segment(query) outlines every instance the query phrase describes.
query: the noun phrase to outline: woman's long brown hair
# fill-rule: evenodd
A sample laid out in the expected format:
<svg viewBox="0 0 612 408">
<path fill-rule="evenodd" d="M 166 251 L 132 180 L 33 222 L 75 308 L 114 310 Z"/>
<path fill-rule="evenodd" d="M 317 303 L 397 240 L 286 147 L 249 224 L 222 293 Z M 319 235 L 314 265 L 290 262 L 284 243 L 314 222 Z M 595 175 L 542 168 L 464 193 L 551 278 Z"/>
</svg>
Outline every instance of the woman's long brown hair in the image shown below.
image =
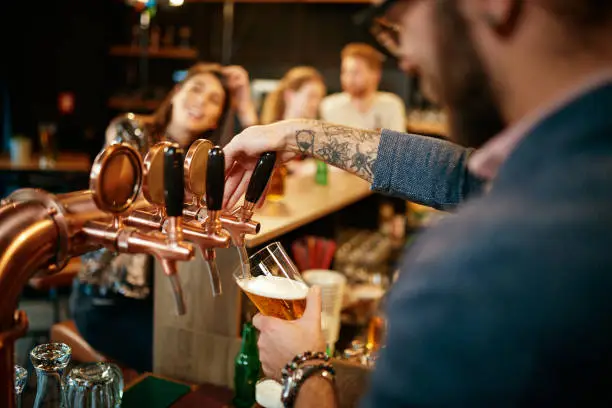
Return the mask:
<svg viewBox="0 0 612 408">
<path fill-rule="evenodd" d="M 305 66 L 299 66 L 291 69 L 287 72 L 281 80 L 277 89 L 267 95 L 263 105 L 261 117 L 261 124 L 267 124 L 272 123 L 283 119 L 286 107 L 285 104 L 284 91 L 289 90 L 298 91 L 304 84 L 313 80 L 317 80 L 324 84 L 322 75 L 313 67 Z"/>
<path fill-rule="evenodd" d="M 231 96 L 226 80 L 221 71 L 222 65 L 211 63 L 197 63 L 188 70 L 184 79 L 177 84 L 169 93 L 152 116 L 152 120 L 148 125 L 148 131 L 151 144 L 167 139 L 166 130 L 172 119 L 172 99 L 180 87 L 190 79 L 200 74 L 209 73 L 218 78 L 225 92 L 225 98 L 217 128 L 202 132 L 196 139 L 204 138 L 210 140 L 215 144 L 224 145 L 231 139 L 233 131 L 233 116 L 231 110 L 232 105 Z"/>
</svg>

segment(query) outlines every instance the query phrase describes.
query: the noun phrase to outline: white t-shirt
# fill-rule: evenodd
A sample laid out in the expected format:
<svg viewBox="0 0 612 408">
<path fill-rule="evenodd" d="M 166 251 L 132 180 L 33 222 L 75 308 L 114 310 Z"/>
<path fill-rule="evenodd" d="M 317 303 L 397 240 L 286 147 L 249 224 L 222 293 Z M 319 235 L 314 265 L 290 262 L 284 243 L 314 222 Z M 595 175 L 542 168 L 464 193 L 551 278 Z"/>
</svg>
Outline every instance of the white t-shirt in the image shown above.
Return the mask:
<svg viewBox="0 0 612 408">
<path fill-rule="evenodd" d="M 346 93 L 342 92 L 325 97 L 321 103 L 320 108 L 321 118 L 325 121 L 341 125 L 350 126 L 363 129 L 370 129 L 372 130 L 382 128 L 392 130 L 406 132 L 406 127 L 405 106 L 402 100 L 397 95 L 386 92 L 377 92 L 372 105 L 369 111 L 364 113 L 358 111 L 356 107 L 351 102 L 350 96 Z"/>
</svg>

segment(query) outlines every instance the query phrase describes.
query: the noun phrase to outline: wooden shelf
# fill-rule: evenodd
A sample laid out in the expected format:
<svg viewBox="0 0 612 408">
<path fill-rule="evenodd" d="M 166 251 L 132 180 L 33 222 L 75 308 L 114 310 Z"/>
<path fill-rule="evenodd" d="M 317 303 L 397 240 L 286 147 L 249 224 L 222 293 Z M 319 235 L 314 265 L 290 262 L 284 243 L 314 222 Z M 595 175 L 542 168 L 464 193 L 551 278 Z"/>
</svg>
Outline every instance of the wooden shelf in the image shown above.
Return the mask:
<svg viewBox="0 0 612 408">
<path fill-rule="evenodd" d="M 165 47 L 154 49 L 147 49 L 143 50 L 139 47 L 128 45 L 117 45 L 111 47 L 108 54 L 114 56 L 137 57 L 144 55 L 150 58 L 184 59 L 196 59 L 198 56 L 198 50 L 191 48 L 185 48 L 173 47 L 171 48 Z"/>
<path fill-rule="evenodd" d="M 108 107 L 114 109 L 123 111 L 138 110 L 145 110 L 152 111 L 156 109 L 161 104 L 162 100 L 148 99 L 144 99 L 137 97 L 111 97 L 108 101 Z"/>
</svg>

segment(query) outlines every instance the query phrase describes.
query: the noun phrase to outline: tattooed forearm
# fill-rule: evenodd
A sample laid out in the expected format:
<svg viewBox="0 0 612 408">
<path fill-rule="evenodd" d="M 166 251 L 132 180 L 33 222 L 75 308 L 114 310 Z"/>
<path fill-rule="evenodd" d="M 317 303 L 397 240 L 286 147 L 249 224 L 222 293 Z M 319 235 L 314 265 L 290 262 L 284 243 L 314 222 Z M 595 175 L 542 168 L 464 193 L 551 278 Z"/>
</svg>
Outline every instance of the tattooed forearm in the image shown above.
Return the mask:
<svg viewBox="0 0 612 408">
<path fill-rule="evenodd" d="M 332 165 L 342 167 L 349 160 L 351 147 L 350 142 L 342 141 L 338 139 L 332 139 L 318 143 L 315 149 L 315 156 Z"/>
<path fill-rule="evenodd" d="M 356 151 L 351 158 L 351 167 L 355 170 L 357 174 L 362 173 L 366 175 L 371 178 L 373 178 L 373 172 L 372 170 L 375 159 L 375 152 L 370 151 L 368 152 L 361 152 L 359 145 L 356 145 Z"/>
<path fill-rule="evenodd" d="M 315 133 L 313 130 L 305 129 L 301 129 L 296 132 L 296 143 L 298 148 L 301 153 L 305 154 L 314 155 L 314 145 Z"/>
<path fill-rule="evenodd" d="M 380 132 L 360 129 L 320 122 L 311 123 L 310 125 L 295 132 L 295 140 L 300 153 L 309 155 L 335 166 L 353 173 L 369 181 L 373 181 L 373 165 L 376 160 L 380 138 Z"/>
</svg>

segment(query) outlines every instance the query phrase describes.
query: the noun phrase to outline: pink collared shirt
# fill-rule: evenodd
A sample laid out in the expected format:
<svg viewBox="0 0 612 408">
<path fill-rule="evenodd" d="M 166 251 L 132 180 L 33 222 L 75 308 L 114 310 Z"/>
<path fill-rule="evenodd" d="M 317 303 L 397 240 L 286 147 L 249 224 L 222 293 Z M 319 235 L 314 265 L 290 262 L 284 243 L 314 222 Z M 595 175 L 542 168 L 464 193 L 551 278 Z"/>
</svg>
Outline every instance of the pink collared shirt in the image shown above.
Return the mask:
<svg viewBox="0 0 612 408">
<path fill-rule="evenodd" d="M 585 81 L 563 93 L 558 99 L 529 114 L 486 143 L 472 154 L 468 161 L 468 170 L 474 175 L 482 179 L 490 181 L 495 178 L 499 169 L 521 140 L 526 137 L 530 130 L 541 121 L 580 96 L 596 88 L 612 81 L 612 70 L 608 69 L 589 76 Z"/>
</svg>

